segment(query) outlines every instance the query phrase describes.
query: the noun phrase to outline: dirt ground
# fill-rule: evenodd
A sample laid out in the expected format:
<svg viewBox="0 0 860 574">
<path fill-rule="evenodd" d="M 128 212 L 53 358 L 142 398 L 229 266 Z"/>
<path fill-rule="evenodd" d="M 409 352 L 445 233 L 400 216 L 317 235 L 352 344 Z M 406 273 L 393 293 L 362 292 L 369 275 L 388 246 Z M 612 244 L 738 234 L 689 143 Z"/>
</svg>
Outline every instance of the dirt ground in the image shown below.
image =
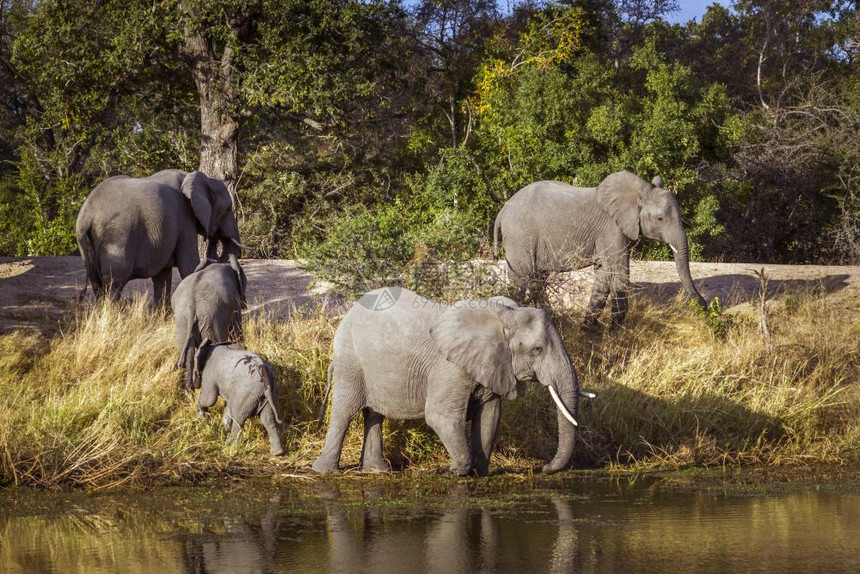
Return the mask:
<svg viewBox="0 0 860 574">
<path fill-rule="evenodd" d="M 48 257 L 16 258 L 0 257 L 0 333 L 8 333 L 21 328 L 34 328 L 47 333 L 54 332 L 61 327 L 63 317 L 73 310 L 76 299 L 84 284 L 85 276 L 82 260 L 78 257 Z M 719 295 L 722 306 L 730 310 L 747 304 L 757 295 L 759 282 L 754 272 L 763 268 L 768 279 L 769 298 L 777 298 L 786 293 L 810 290 L 823 290 L 834 304 L 844 305 L 847 312 L 857 314 L 860 321 L 860 266 L 808 266 L 726 263 L 691 263 L 691 270 L 696 286 L 707 300 Z M 290 260 L 241 260 L 248 277 L 248 314 L 266 312 L 280 318 L 305 305 L 327 305 L 337 308 L 337 299 L 330 298 L 326 284 L 316 285 L 313 277 Z M 635 262 L 631 263 L 632 298 L 644 297 L 660 301 L 675 297 L 681 289 L 673 262 Z M 581 305 L 587 297 L 590 281 L 591 269 L 564 275 L 556 284 L 564 305 Z M 127 285 L 122 297 L 152 296 L 151 280 L 134 280 Z M 173 287 L 179 283 L 178 273 L 174 272 Z"/>
</svg>

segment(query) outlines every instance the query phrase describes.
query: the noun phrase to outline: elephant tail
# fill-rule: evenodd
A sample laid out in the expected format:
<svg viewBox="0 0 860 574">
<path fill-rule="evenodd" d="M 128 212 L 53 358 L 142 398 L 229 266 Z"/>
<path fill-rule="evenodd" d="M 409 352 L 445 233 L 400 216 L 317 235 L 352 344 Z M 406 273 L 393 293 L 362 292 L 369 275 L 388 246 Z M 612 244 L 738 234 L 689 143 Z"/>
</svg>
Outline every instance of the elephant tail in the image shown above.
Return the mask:
<svg viewBox="0 0 860 574">
<path fill-rule="evenodd" d="M 79 302 L 82 301 L 86 293 L 88 284 L 92 285 L 93 290 L 97 297 L 101 295 L 104 291 L 104 285 L 99 270 L 100 266 L 97 257 L 93 239 L 91 227 L 88 226 L 79 236 L 79 246 L 85 267 L 86 277 L 83 288 L 78 297 Z"/>
<path fill-rule="evenodd" d="M 201 338 L 197 321 L 195 320 L 189 332 L 183 349 L 176 366 L 180 369 L 185 369 L 183 376 L 183 387 L 190 390 L 194 388 L 194 357 L 198 346 L 200 346 Z"/>
<path fill-rule="evenodd" d="M 330 363 L 327 372 L 327 384 L 323 399 L 321 408 L 318 417 L 318 428 L 321 428 L 323 423 L 327 407 L 327 404 L 331 388 L 333 368 L 333 363 Z"/>
<path fill-rule="evenodd" d="M 265 398 L 271 406 L 274 417 L 278 425 L 283 425 L 283 421 L 281 420 L 277 411 L 273 395 L 274 383 L 274 379 L 272 371 L 268 364 L 267 364 L 263 370 L 265 371 L 267 380 L 263 388 L 263 393 Z"/>
<path fill-rule="evenodd" d="M 499 258 L 499 250 L 498 245 L 500 236 L 501 228 L 501 211 L 495 219 L 493 237 L 493 246 L 494 258 L 497 259 Z"/>
</svg>

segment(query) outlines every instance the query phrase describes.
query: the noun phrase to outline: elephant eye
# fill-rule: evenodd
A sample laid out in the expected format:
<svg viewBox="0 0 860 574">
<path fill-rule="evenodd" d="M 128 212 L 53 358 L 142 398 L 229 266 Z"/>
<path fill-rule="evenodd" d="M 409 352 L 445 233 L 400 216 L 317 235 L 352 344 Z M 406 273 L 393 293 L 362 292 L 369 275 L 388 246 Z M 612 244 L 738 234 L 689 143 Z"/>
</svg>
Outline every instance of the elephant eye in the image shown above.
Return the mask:
<svg viewBox="0 0 860 574">
<path fill-rule="evenodd" d="M 536 356 L 541 354 L 543 350 L 543 348 L 539 346 L 535 346 L 537 347 L 533 347 L 531 352 L 533 356 Z"/>
</svg>

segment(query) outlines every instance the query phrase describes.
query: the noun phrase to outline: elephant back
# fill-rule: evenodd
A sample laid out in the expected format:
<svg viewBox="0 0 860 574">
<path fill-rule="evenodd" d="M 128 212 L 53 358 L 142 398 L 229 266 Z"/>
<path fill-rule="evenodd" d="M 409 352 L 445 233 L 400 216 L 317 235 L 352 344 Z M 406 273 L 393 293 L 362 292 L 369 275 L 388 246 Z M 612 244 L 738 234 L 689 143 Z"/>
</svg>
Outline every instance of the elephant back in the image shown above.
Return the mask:
<svg viewBox="0 0 860 574">
<path fill-rule="evenodd" d="M 608 216 L 598 206 L 596 199 L 596 188 L 583 188 L 556 181 L 539 181 L 523 188 L 508 200 L 499 216 L 502 235 L 508 260 L 525 267 L 535 263 L 538 269 L 549 270 L 573 269 L 582 266 L 593 254 L 595 230 L 610 223 Z"/>
</svg>

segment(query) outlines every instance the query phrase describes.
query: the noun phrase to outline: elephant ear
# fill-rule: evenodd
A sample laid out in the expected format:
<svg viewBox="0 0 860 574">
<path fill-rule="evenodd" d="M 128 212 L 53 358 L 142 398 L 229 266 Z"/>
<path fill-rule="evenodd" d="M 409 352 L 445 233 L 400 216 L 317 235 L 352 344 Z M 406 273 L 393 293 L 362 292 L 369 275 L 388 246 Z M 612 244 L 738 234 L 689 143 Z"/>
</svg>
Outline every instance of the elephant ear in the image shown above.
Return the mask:
<svg viewBox="0 0 860 574">
<path fill-rule="evenodd" d="M 634 240 L 638 238 L 640 229 L 639 221 L 640 199 L 640 194 L 651 187 L 646 181 L 627 171 L 619 171 L 608 176 L 597 186 L 597 201 L 601 208 L 609 214 L 627 238 Z"/>
<path fill-rule="evenodd" d="M 202 172 L 196 171 L 188 174 L 184 179 L 182 185 L 182 193 L 190 200 L 193 212 L 202 227 L 207 238 L 212 238 L 222 217 L 232 206 L 230 195 L 223 181 L 215 178 L 210 178 Z"/>
<path fill-rule="evenodd" d="M 430 335 L 446 360 L 462 368 L 476 381 L 497 394 L 512 398 L 516 397 L 516 380 L 513 369 L 512 357 L 503 323 L 494 312 L 484 309 L 452 308 L 443 313 L 439 320 L 430 330 Z"/>
</svg>

